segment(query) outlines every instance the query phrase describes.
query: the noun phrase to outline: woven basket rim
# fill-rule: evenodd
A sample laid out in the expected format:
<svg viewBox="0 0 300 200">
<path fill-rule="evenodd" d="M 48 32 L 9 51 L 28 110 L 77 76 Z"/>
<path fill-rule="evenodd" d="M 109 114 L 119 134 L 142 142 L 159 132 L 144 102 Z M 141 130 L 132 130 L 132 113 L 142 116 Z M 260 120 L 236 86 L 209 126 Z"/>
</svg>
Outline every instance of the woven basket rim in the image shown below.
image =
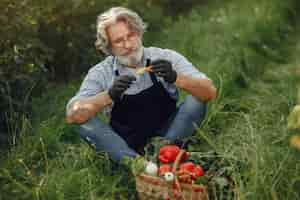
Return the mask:
<svg viewBox="0 0 300 200">
<path fill-rule="evenodd" d="M 136 175 L 136 178 L 144 180 L 150 182 L 159 183 L 161 185 L 168 185 L 168 183 L 162 178 L 157 176 L 147 175 L 146 173 L 142 173 L 138 175 Z M 205 190 L 207 189 L 207 186 L 206 186 L 202 184 L 192 184 L 184 183 L 180 182 L 180 185 L 184 188 L 188 188 L 192 187 L 192 189 L 196 189 L 201 188 Z"/>
</svg>

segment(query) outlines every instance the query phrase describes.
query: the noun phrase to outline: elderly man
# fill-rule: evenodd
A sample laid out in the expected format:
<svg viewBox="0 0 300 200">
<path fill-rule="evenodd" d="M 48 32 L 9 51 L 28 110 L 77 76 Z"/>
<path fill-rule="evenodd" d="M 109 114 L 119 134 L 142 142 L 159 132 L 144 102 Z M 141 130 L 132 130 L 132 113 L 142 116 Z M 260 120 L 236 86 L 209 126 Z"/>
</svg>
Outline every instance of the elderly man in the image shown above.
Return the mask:
<svg viewBox="0 0 300 200">
<path fill-rule="evenodd" d="M 150 137 L 161 136 L 172 141 L 192 135 L 194 131 L 194 123 L 199 125 L 205 116 L 207 107 L 206 103 L 216 98 L 216 90 L 212 82 L 206 75 L 199 71 L 184 57 L 175 51 L 153 47 L 142 47 L 142 37 L 146 29 L 146 25 L 138 14 L 126 8 L 114 7 L 98 16 L 97 23 L 97 39 L 95 43 L 96 48 L 108 55 L 104 60 L 90 69 L 76 95 L 68 102 L 66 122 L 80 124 L 80 136 L 89 143 L 95 146 L 97 151 L 106 151 L 114 161 L 119 161 L 126 156 L 133 158 L 138 155 L 137 149 L 143 146 Z M 182 89 L 189 93 L 181 104 L 177 107 L 178 89 Z M 109 123 L 102 122 L 96 115 L 100 111 L 109 116 Z M 136 72 L 148 65 L 148 72 L 140 74 Z"/>
</svg>

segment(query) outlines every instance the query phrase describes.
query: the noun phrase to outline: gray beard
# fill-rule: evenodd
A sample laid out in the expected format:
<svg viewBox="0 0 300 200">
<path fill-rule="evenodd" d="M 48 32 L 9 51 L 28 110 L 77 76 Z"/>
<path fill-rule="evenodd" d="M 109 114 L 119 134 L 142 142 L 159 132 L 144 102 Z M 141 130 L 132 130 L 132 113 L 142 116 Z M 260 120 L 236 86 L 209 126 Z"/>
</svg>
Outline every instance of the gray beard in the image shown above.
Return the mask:
<svg viewBox="0 0 300 200">
<path fill-rule="evenodd" d="M 141 62 L 143 54 L 143 47 L 141 46 L 137 51 L 133 53 L 129 56 L 116 56 L 117 60 L 123 65 L 130 66 L 137 66 L 141 64 Z"/>
</svg>

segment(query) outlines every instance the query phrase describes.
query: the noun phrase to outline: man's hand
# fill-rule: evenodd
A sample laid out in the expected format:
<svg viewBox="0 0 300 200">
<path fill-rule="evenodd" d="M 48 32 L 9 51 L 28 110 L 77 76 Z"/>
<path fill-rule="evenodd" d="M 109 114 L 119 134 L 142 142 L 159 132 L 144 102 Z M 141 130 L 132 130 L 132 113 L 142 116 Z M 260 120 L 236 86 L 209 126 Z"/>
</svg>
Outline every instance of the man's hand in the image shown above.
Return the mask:
<svg viewBox="0 0 300 200">
<path fill-rule="evenodd" d="M 126 75 L 121 75 L 123 76 L 118 76 L 114 81 L 112 86 L 108 91 L 108 93 L 111 98 L 114 102 L 117 102 L 121 100 L 121 97 L 125 90 L 129 88 L 133 81 L 137 80 L 136 79 L 134 76 Z"/>
<path fill-rule="evenodd" d="M 83 98 L 74 102 L 67 108 L 66 119 L 67 122 L 70 123 L 82 124 L 88 120 L 92 117 L 93 117 L 106 106 L 111 105 L 112 101 L 107 91 L 103 91 L 93 96 Z"/>
<path fill-rule="evenodd" d="M 162 77 L 165 81 L 169 83 L 173 83 L 175 82 L 177 78 L 177 74 L 175 70 L 172 68 L 172 64 L 169 61 L 160 59 L 158 60 L 154 60 L 156 61 L 151 62 L 152 69 L 154 73 L 158 76 Z"/>
<path fill-rule="evenodd" d="M 70 109 L 67 114 L 67 122 L 70 123 L 79 123 L 79 124 L 83 123 L 88 120 L 91 116 L 95 115 L 94 108 L 92 104 L 80 102 L 78 101 L 74 103 Z"/>
</svg>

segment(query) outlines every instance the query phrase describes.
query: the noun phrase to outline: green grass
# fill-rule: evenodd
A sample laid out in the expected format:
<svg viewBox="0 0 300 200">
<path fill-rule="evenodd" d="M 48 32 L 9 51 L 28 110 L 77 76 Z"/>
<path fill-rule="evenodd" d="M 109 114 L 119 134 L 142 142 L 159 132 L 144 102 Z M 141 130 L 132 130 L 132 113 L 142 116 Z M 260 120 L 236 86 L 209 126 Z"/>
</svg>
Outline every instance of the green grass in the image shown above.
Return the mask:
<svg viewBox="0 0 300 200">
<path fill-rule="evenodd" d="M 289 183 L 299 179 L 300 175 L 299 168 L 299 153 L 289 147 L 289 141 L 290 133 L 286 127 L 286 118 L 293 104 L 295 97 L 295 83 L 291 78 L 292 71 L 285 74 L 282 73 L 275 83 L 264 80 L 257 81 L 251 84 L 248 92 L 231 104 L 243 106 L 246 105 L 246 109 L 238 112 L 234 110 L 219 113 L 215 120 L 219 121 L 223 120 L 222 124 L 217 134 L 213 134 L 209 125 L 203 130 L 208 138 L 213 142 L 217 152 L 225 157 L 233 158 L 232 168 L 234 169 L 232 173 L 237 185 L 236 191 L 241 197 L 241 199 L 276 199 L 275 196 L 279 199 L 299 199 L 299 194 L 294 193 L 296 190 L 295 185 Z M 272 68 L 272 73 L 275 72 L 279 73 L 284 67 L 287 72 L 295 67 L 286 65 Z M 228 124 L 225 127 L 224 123 Z M 244 166 L 242 169 L 240 165 Z"/>
<path fill-rule="evenodd" d="M 295 67 L 300 65 L 297 57 L 300 53 L 299 45 L 300 41 L 300 29 L 294 29 L 290 22 L 292 13 L 292 1 L 244 1 L 215 1 L 204 7 L 195 8 L 188 16 L 182 17 L 173 25 L 166 28 L 155 43 L 160 46 L 176 49 L 187 57 L 214 80 L 218 88 L 218 99 L 210 104 L 209 112 L 205 121 L 198 130 L 195 137 L 200 142 L 190 147 L 201 152 L 215 151 L 221 160 L 225 161 L 226 172 L 230 174 L 235 185 L 232 194 L 217 184 L 210 185 L 211 199 L 299 199 L 300 175 L 299 152 L 289 147 L 289 136 L 294 133 L 286 128 L 288 114 L 296 102 L 297 97 L 296 90 L 298 79 L 295 74 Z M 65 85 L 51 85 L 42 97 L 33 101 L 34 111 L 30 120 L 21 117 L 22 133 L 18 144 L 3 156 L 0 168 L 0 200 L 20 199 L 29 200 L 47 199 L 51 200 L 88 199 L 136 199 L 133 177 L 124 167 L 113 164 L 105 154 L 96 154 L 93 149 L 79 139 L 76 126 L 67 125 L 64 120 L 66 103 L 78 88 L 81 80 Z"/>
</svg>

